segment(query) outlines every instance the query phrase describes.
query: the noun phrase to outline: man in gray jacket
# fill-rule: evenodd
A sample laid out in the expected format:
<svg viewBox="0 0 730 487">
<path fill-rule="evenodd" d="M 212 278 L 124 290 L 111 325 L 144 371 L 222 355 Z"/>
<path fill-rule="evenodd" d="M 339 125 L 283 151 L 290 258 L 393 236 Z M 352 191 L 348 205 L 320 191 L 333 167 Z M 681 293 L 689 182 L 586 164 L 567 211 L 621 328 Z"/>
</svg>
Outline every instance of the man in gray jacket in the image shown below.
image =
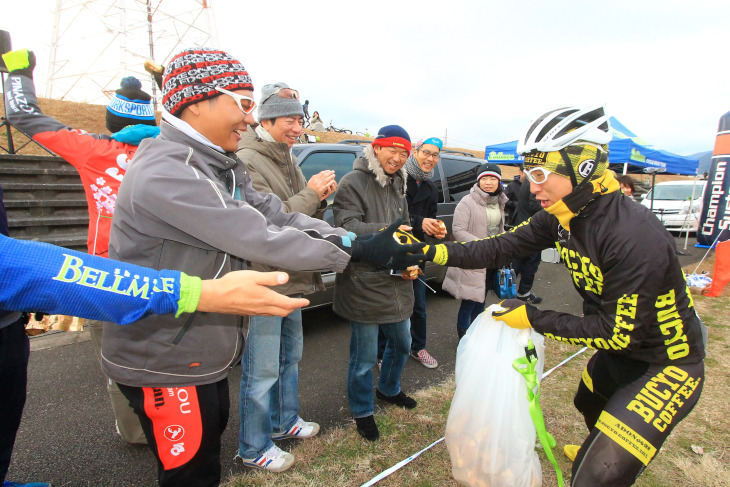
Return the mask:
<svg viewBox="0 0 730 487">
<path fill-rule="evenodd" d="M 304 439 L 316 435 L 320 429 L 317 423 L 304 421 L 299 415 L 298 384 L 298 367 L 303 351 L 302 309 L 297 309 L 286 316 L 252 316 L 243 356 L 240 398 L 240 413 L 239 454 L 245 465 L 280 472 L 293 465 L 294 455 L 282 451 L 271 441 L 291 438 Z M 258 108 L 259 123 L 243 134 L 237 154 L 249 170 L 254 189 L 263 193 L 273 193 L 281 199 L 285 211 L 301 213 L 321 219 L 327 206 L 326 199 L 337 187 L 333 170 L 322 171 L 306 181 L 291 152 L 291 148 L 302 132 L 304 115 L 297 91 L 280 82 L 264 86 Z M 275 288 L 280 293 L 296 297 L 325 289 L 319 272 L 291 272 L 289 283 Z M 261 465 L 256 460 L 270 450 L 282 456 L 285 461 Z M 253 269 L 263 271 L 278 270 L 282 267 L 253 262 Z"/>
<path fill-rule="evenodd" d="M 158 269 L 163 267 L 210 279 L 234 270 L 249 268 L 250 261 L 302 271 L 343 270 L 350 261 L 367 261 L 398 267 L 422 260 L 420 256 L 404 254 L 422 249 L 423 245 L 401 246 L 393 240 L 394 224 L 386 231 L 352 242 L 346 231 L 298 213 L 287 213 L 277 195 L 255 192 L 248 171 L 234 154 L 242 134 L 253 121 L 251 114 L 255 106 L 252 81 L 241 63 L 224 51 L 208 48 L 189 48 L 174 56 L 165 69 L 163 87 L 163 121 L 159 138 L 143 140 L 120 189 L 110 237 L 110 257 Z M 102 345 L 103 367 L 108 376 L 116 381 L 139 417 L 149 444 L 157 459 L 159 486 L 218 486 L 221 477 L 220 440 L 229 415 L 228 372 L 240 360 L 248 327 L 247 317 L 198 312 L 186 317 L 149 317 L 123 327 L 105 323 Z M 261 465 L 285 462 L 281 455 L 259 458 Z"/>
<path fill-rule="evenodd" d="M 400 378 L 409 354 L 411 345 L 410 318 L 414 306 L 413 277 L 402 267 L 395 275 L 387 269 L 370 263 L 351 264 L 343 273 L 336 276 L 333 309 L 337 314 L 350 321 L 351 331 L 350 353 L 347 384 L 350 411 L 356 422 L 358 433 L 370 442 L 379 439 L 379 431 L 374 419 L 373 377 L 372 370 L 376 363 L 379 324 L 387 340 L 376 394 L 381 400 L 411 409 L 416 407 L 416 401 L 405 394 L 400 387 Z M 355 160 L 352 171 L 342 178 L 333 205 L 335 224 L 359 235 L 374 232 L 399 220 L 409 221 L 406 197 L 406 173 L 403 167 L 411 150 L 410 136 L 401 126 L 389 125 L 380 129 L 371 147 L 364 148 L 362 157 Z"/>
</svg>

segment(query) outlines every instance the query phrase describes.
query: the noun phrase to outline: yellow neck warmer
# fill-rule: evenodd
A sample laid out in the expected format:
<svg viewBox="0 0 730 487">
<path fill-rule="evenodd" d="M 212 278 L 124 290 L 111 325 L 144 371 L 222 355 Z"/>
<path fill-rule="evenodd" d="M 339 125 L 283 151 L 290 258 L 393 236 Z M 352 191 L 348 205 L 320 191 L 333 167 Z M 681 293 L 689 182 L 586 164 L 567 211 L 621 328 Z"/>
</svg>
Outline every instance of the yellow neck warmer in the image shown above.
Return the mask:
<svg viewBox="0 0 730 487">
<path fill-rule="evenodd" d="M 619 190 L 620 186 L 612 171 L 607 170 L 603 176 L 590 181 L 590 184 L 574 191 L 559 201 L 544 210 L 556 217 L 564 228 L 570 231 L 569 222 L 574 217 L 591 201 L 597 197 L 604 194 L 608 194 Z"/>
</svg>

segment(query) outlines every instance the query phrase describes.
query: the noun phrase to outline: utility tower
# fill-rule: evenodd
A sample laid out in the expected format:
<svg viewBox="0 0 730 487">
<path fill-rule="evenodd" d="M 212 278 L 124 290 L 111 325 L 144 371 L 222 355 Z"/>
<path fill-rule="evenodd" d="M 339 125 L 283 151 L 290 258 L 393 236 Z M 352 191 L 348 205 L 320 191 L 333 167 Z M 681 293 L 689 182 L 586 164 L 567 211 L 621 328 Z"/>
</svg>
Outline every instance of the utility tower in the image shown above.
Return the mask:
<svg viewBox="0 0 730 487">
<path fill-rule="evenodd" d="M 142 81 L 144 91 L 152 94 L 156 104 L 159 94 L 153 79 L 143 68 L 144 59 L 152 59 L 159 64 L 164 64 L 178 51 L 191 46 L 218 46 L 211 0 L 56 0 L 45 97 L 81 102 L 107 104 L 110 93 L 119 88 L 120 79 L 133 74 Z"/>
</svg>

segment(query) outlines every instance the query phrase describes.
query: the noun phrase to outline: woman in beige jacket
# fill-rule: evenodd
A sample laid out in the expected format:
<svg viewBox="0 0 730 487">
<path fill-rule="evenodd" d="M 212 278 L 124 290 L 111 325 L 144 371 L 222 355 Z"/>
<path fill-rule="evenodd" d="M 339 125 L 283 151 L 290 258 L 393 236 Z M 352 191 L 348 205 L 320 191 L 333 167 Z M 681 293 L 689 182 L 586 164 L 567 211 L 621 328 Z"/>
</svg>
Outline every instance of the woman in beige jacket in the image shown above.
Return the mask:
<svg viewBox="0 0 730 487">
<path fill-rule="evenodd" d="M 476 184 L 471 188 L 470 193 L 461 200 L 455 210 L 452 228 L 456 241 L 471 241 L 491 237 L 503 232 L 505 219 L 504 210 L 508 198 L 504 193 L 501 183 L 501 170 L 495 163 L 485 163 L 480 166 Z M 449 266 L 442 287 L 456 298 L 461 300 L 457 321 L 457 332 L 460 338 L 465 334 L 472 321 L 483 311 L 487 290 L 492 289 L 493 270 L 483 269 L 463 269 Z"/>
</svg>

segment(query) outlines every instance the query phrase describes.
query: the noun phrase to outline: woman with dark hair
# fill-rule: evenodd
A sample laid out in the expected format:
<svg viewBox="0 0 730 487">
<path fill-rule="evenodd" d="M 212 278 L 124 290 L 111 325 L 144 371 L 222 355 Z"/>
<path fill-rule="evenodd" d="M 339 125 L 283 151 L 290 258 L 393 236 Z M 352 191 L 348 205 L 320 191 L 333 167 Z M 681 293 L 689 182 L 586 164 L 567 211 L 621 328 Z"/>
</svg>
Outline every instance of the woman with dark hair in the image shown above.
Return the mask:
<svg viewBox="0 0 730 487">
<path fill-rule="evenodd" d="M 617 178 L 620 185 L 620 188 L 624 195 L 634 198 L 634 193 L 635 189 L 633 180 L 630 176 L 626 175 L 622 175 Z"/>
</svg>

